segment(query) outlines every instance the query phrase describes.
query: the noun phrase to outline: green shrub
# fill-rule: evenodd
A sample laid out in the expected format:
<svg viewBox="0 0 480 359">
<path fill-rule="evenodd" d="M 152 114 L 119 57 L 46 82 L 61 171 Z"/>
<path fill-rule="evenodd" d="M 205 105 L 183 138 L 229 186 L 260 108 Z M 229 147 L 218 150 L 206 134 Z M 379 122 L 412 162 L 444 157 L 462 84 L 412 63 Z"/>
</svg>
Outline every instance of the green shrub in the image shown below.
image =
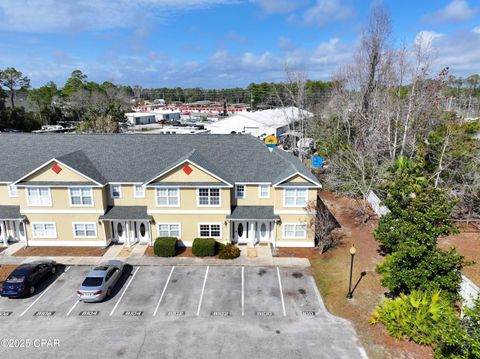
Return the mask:
<svg viewBox="0 0 480 359">
<path fill-rule="evenodd" d="M 159 237 L 155 240 L 154 245 L 154 251 L 155 255 L 163 257 L 172 257 L 176 255 L 177 243 L 177 238 L 175 237 Z"/>
<path fill-rule="evenodd" d="M 223 249 L 220 250 L 219 254 L 219 258 L 222 259 L 232 259 L 236 258 L 240 256 L 240 249 L 234 245 L 230 243 L 225 245 L 224 245 Z"/>
<path fill-rule="evenodd" d="M 209 256 L 214 256 L 215 254 L 217 243 L 214 238 L 195 238 L 193 242 L 192 249 L 192 251 L 193 255 L 202 257 Z"/>
<path fill-rule="evenodd" d="M 226 245 L 220 242 L 216 241 L 215 252 L 215 254 L 219 254 L 223 249 L 225 246 Z"/>
</svg>

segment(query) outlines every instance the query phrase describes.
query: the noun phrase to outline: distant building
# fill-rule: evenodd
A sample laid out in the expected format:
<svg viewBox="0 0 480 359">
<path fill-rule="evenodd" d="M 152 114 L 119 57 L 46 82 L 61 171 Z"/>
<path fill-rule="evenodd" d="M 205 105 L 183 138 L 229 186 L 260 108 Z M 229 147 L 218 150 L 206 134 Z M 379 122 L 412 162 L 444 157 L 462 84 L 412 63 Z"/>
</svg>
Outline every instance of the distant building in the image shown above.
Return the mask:
<svg viewBox="0 0 480 359">
<path fill-rule="evenodd" d="M 135 112 L 131 113 L 126 113 L 125 116 L 127 120 L 127 123 L 131 126 L 153 124 L 157 123 L 155 114 L 146 112 Z"/>
<path fill-rule="evenodd" d="M 309 118 L 314 115 L 310 112 L 293 107 L 282 108 L 259 111 L 238 113 L 227 118 L 208 125 L 208 129 L 214 134 L 248 133 L 256 137 L 263 137 L 272 134 L 279 137 L 289 130 L 291 124 L 299 120 L 303 116 Z"/>
<path fill-rule="evenodd" d="M 151 112 L 151 114 L 154 114 L 157 122 L 161 122 L 164 121 L 168 122 L 173 121 L 179 121 L 181 118 L 181 113 L 179 110 L 157 109 L 156 109 Z"/>
</svg>

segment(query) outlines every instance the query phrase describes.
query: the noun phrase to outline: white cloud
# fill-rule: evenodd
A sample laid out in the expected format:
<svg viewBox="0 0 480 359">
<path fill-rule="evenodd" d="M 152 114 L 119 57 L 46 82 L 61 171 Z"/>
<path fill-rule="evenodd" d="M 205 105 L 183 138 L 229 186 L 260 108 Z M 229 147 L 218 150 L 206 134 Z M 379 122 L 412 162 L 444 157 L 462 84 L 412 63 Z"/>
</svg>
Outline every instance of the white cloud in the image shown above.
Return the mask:
<svg viewBox="0 0 480 359">
<path fill-rule="evenodd" d="M 0 29 L 8 31 L 33 32 L 44 32 L 101 30 L 133 26 L 139 23 L 139 19 L 143 22 L 145 17 L 154 17 L 157 21 L 172 11 L 181 9 L 188 10 L 195 8 L 238 3 L 238 0 L 115 0 L 1 0 L 0 5 Z"/>
<path fill-rule="evenodd" d="M 433 32 L 435 31 L 421 31 L 416 35 L 415 40 L 414 39 L 415 44 L 420 45 L 426 47 L 431 47 L 434 40 L 443 36 L 444 36 L 444 34 Z"/>
<path fill-rule="evenodd" d="M 475 27 L 472 31 L 477 34 L 480 34 L 480 26 L 476 26 L 478 27 Z"/>
<path fill-rule="evenodd" d="M 308 25 L 315 25 L 322 26 L 329 22 L 343 20 L 353 17 L 355 13 L 352 7 L 351 7 L 346 4 L 342 4 L 340 0 L 317 0 L 315 6 L 308 9 L 304 12 L 303 17 L 304 22 Z"/>
<path fill-rule="evenodd" d="M 464 21 L 469 19 L 473 17 L 476 13 L 478 9 L 470 7 L 467 0 L 452 0 L 447 6 L 431 14 L 424 16 L 424 20 L 435 23 L 456 22 Z"/>
</svg>

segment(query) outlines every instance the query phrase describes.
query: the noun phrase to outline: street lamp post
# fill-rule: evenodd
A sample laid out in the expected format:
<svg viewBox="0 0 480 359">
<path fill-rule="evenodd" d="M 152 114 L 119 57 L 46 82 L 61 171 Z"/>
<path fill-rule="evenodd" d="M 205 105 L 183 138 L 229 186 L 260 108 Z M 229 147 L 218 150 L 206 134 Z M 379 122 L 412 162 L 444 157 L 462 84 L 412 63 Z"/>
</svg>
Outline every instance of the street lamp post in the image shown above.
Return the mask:
<svg viewBox="0 0 480 359">
<path fill-rule="evenodd" d="M 353 243 L 350 249 L 351 259 L 350 268 L 349 287 L 347 295 L 347 299 L 352 299 L 353 295 L 352 290 L 352 281 L 353 267 L 354 257 L 356 253 L 356 249 Z"/>
</svg>

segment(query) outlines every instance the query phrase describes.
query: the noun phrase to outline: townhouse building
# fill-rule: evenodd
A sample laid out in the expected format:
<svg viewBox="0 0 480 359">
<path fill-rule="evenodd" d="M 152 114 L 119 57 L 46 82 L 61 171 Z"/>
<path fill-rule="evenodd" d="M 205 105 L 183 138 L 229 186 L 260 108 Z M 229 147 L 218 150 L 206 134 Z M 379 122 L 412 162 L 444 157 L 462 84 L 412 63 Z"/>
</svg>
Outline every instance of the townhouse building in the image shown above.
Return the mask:
<svg viewBox="0 0 480 359">
<path fill-rule="evenodd" d="M 294 156 L 278 149 L 271 151 L 256 137 L 243 135 L 163 135 L 121 134 L 109 135 L 87 134 L 0 134 L 0 240 L 19 240 L 30 246 L 95 246 L 104 247 L 113 242 L 131 245 L 138 243 L 151 244 L 157 236 L 177 236 L 180 245 L 190 246 L 196 237 L 212 237 L 222 242 L 245 244 L 271 243 L 278 247 L 311 247 L 315 246 L 314 231 L 310 222 L 320 183 L 312 173 Z"/>
</svg>

